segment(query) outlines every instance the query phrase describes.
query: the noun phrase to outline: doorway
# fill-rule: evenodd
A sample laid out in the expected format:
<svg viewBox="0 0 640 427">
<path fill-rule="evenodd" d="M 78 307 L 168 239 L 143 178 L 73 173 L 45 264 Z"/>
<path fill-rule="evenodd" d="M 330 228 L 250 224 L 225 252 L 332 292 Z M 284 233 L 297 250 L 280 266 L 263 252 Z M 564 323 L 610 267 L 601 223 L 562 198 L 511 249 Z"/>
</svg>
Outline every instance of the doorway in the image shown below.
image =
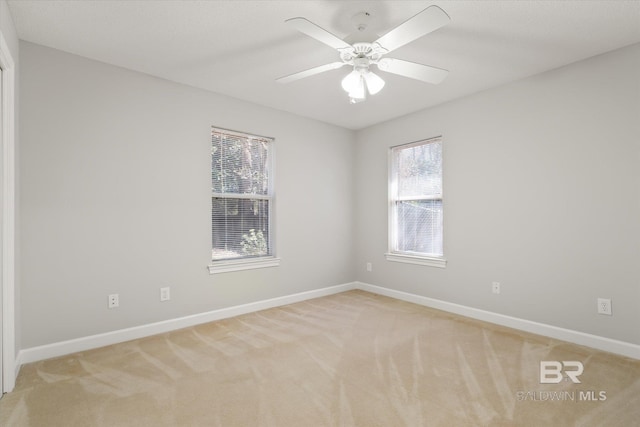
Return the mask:
<svg viewBox="0 0 640 427">
<path fill-rule="evenodd" d="M 0 31 L 0 144 L 1 148 L 0 161 L 0 233 L 1 237 L 0 254 L 0 395 L 14 389 L 16 372 L 15 335 L 15 282 L 15 163 L 14 118 L 15 68 L 13 59 L 4 37 Z"/>
</svg>

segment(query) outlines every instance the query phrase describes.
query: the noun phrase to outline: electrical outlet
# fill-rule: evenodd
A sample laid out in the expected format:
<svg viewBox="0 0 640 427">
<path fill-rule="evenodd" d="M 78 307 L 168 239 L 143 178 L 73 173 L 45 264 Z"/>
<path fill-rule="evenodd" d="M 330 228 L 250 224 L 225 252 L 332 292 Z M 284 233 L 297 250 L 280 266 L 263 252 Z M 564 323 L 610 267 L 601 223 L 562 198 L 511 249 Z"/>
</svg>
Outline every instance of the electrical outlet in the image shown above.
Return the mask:
<svg viewBox="0 0 640 427">
<path fill-rule="evenodd" d="M 597 300 L 597 310 L 598 314 L 608 315 L 611 316 L 612 312 L 611 299 L 599 298 Z"/>
<path fill-rule="evenodd" d="M 372 270 L 372 264 L 371 262 L 367 262 L 366 265 L 366 270 L 369 272 L 373 271 Z"/>
<path fill-rule="evenodd" d="M 164 288 L 160 288 L 160 300 L 161 302 L 170 300 L 170 287 L 162 287 Z"/>
<path fill-rule="evenodd" d="M 112 294 L 108 296 L 108 308 L 115 308 L 119 307 L 119 295 L 117 294 Z"/>
<path fill-rule="evenodd" d="M 500 282 L 492 282 L 492 293 L 495 294 L 500 294 L 501 290 L 501 287 Z"/>
</svg>

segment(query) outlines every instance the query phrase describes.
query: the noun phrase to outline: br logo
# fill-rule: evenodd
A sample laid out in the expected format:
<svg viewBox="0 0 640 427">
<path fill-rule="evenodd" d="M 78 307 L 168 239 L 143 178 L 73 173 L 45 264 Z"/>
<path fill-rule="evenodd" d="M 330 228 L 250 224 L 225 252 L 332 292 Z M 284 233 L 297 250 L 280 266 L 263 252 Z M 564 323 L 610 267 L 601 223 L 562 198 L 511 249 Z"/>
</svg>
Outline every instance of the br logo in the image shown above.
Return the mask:
<svg viewBox="0 0 640 427">
<path fill-rule="evenodd" d="M 555 384 L 560 383 L 563 379 L 563 371 L 566 375 L 567 379 L 569 379 L 574 383 L 582 383 L 578 378 L 584 371 L 584 367 L 582 363 L 578 361 L 540 361 L 540 383 L 544 384 L 555 383 Z"/>
</svg>

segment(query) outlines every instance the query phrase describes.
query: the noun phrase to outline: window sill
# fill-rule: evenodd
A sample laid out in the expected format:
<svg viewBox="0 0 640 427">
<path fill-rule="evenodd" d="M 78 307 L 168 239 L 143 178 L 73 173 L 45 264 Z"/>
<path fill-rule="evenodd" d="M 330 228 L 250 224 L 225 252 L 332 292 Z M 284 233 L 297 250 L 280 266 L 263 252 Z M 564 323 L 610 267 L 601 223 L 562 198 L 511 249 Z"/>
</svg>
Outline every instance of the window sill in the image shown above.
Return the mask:
<svg viewBox="0 0 640 427">
<path fill-rule="evenodd" d="M 261 258 L 223 261 L 215 261 L 210 265 L 208 267 L 210 274 L 214 274 L 253 269 L 276 267 L 280 265 L 280 259 L 273 257 L 265 257 Z"/>
<path fill-rule="evenodd" d="M 406 263 L 434 267 L 442 268 L 446 268 L 447 259 L 438 257 L 418 256 L 395 253 L 386 253 L 385 256 L 386 260 L 396 262 Z"/>
</svg>

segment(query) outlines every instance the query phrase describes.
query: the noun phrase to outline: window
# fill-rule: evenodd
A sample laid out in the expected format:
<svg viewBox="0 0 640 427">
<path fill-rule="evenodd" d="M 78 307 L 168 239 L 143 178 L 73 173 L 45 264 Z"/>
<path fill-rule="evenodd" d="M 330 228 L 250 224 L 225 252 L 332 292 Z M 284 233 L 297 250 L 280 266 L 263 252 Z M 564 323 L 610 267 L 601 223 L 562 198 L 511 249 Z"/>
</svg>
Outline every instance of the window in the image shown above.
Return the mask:
<svg viewBox="0 0 640 427">
<path fill-rule="evenodd" d="M 273 201 L 272 169 L 273 139 L 216 128 L 212 128 L 211 162 L 212 168 L 212 256 L 213 264 L 209 268 L 211 273 L 272 266 L 277 265 L 277 261 L 273 256 L 272 223 Z"/>
<path fill-rule="evenodd" d="M 390 175 L 389 184 L 390 202 L 389 227 L 390 233 L 389 252 L 386 256 L 388 260 L 441 267 L 446 265 L 443 252 L 443 213 L 442 178 L 442 142 L 440 137 L 414 143 L 392 147 L 390 155 Z"/>
</svg>

